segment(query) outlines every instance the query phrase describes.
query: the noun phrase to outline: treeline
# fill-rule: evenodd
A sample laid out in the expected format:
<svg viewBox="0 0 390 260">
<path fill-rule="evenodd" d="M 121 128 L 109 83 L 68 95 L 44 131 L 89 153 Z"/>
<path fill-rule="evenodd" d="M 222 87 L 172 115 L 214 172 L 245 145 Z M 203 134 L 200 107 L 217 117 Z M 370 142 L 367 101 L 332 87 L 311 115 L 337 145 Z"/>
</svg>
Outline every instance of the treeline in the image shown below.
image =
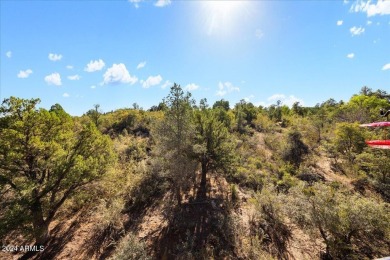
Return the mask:
<svg viewBox="0 0 390 260">
<path fill-rule="evenodd" d="M 203 202 L 210 198 L 210 176 L 219 176 L 228 180 L 230 197 L 225 201 L 229 219 L 239 206 L 237 188 L 242 188 L 252 195 L 251 203 L 257 210 L 250 223 L 250 235 L 241 234 L 239 229 L 222 228 L 237 240 L 220 239 L 219 246 L 213 245 L 212 256 L 237 255 L 238 240 L 251 239 L 241 250 L 244 258 L 257 259 L 268 256 L 283 258 L 288 256 L 287 248 L 292 239 L 291 222 L 325 245 L 321 256 L 328 259 L 367 258 L 382 256 L 388 252 L 390 244 L 389 216 L 390 186 L 390 150 L 372 150 L 365 145 L 365 139 L 389 139 L 389 131 L 381 129 L 372 130 L 360 128 L 359 124 L 381 120 L 379 113 L 380 109 L 390 110 L 390 95 L 385 91 L 364 87 L 347 102 L 330 99 L 313 107 L 303 107 L 297 102 L 290 108 L 279 101 L 268 107 L 258 106 L 243 100 L 233 106 L 223 98 L 210 106 L 204 98 L 197 103 L 175 83 L 168 96 L 159 104 L 144 112 L 136 103 L 132 109 L 121 109 L 104 114 L 97 105 L 80 117 L 71 117 L 57 103 L 48 110 L 36 107 L 40 99 L 27 100 L 13 97 L 4 100 L 0 108 L 0 242 L 8 242 L 12 232 L 34 239 L 37 245 L 46 244 L 50 238 L 49 226 L 60 213 L 66 215 L 86 207 L 93 208 L 99 216 L 98 232 L 109 231 L 112 237 L 119 239 L 125 227 L 121 221 L 121 214 L 142 210 L 167 193 L 172 193 L 172 203 L 180 209 L 190 202 Z M 130 234 L 128 242 L 116 251 L 112 257 L 146 256 L 145 246 Z M 210 257 L 210 251 L 200 251 L 195 245 L 175 249 L 171 254 L 198 257 Z M 328 160 L 331 173 L 353 180 L 349 184 L 327 179 L 323 164 Z M 222 246 L 222 241 L 231 243 L 229 249 Z"/>
<path fill-rule="evenodd" d="M 355 122 L 361 123 L 379 120 L 379 112 L 381 108 L 384 109 L 389 108 L 390 96 L 386 91 L 380 90 L 374 91 L 367 87 L 363 87 L 359 94 L 353 95 L 348 102 L 340 101 L 338 102 L 331 98 L 313 107 L 303 107 L 299 102 L 295 102 L 291 108 L 284 104 L 279 100 L 274 104 L 268 107 L 256 106 L 250 102 L 243 100 L 233 106 L 227 101 L 223 99 L 215 102 L 209 109 L 222 111 L 218 117 L 230 131 L 237 131 L 241 133 L 246 130 L 254 129 L 260 131 L 267 129 L 261 129 L 267 126 L 267 122 L 262 121 L 268 120 L 281 126 L 286 127 L 294 125 L 294 118 L 301 117 L 308 117 L 324 123 Z M 100 106 L 96 105 L 85 114 L 95 123 L 103 133 L 113 135 L 121 134 L 123 130 L 137 134 L 144 134 L 148 135 L 150 130 L 150 124 L 155 118 L 159 118 L 169 109 L 166 98 L 162 102 L 146 111 L 141 108 L 135 102 L 132 109 L 121 109 L 105 113 L 100 110 Z M 190 106 L 194 109 L 200 109 L 202 105 L 194 103 Z M 208 107 L 206 98 L 200 102 L 205 102 Z"/>
</svg>

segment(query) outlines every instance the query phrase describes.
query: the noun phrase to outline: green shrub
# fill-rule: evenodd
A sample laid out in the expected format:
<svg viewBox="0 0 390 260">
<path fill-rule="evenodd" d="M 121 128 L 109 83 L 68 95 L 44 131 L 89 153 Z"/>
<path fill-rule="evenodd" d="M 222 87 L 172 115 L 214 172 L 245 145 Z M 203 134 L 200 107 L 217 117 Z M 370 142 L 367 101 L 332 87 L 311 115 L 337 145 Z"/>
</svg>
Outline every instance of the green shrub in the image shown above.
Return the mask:
<svg viewBox="0 0 390 260">
<path fill-rule="evenodd" d="M 134 234 L 130 234 L 121 240 L 121 241 L 118 245 L 112 257 L 110 257 L 110 260 L 147 260 L 152 259 L 147 253 L 145 243 L 139 241 L 135 235 Z"/>
<path fill-rule="evenodd" d="M 326 250 L 324 256 L 331 259 L 348 259 L 352 257 L 359 259 L 368 257 L 372 258 L 377 255 L 384 254 L 390 242 L 390 212 L 386 203 L 376 201 L 370 198 L 366 198 L 349 192 L 345 193 L 322 184 L 317 183 L 308 189 L 300 186 L 290 189 L 290 194 L 285 204 L 290 205 L 287 209 L 291 218 L 299 225 L 309 231 L 314 235 L 322 239 L 326 246 Z M 362 250 L 363 247 L 370 250 Z"/>
<path fill-rule="evenodd" d="M 238 203 L 239 198 L 238 193 L 236 187 L 236 185 L 232 184 L 231 187 L 231 198 L 232 202 L 234 205 Z"/>
<path fill-rule="evenodd" d="M 270 253 L 276 256 L 280 259 L 284 259 L 287 258 L 287 246 L 292 237 L 291 229 L 284 221 L 285 215 L 283 209 L 284 206 L 282 198 L 285 196 L 277 195 L 275 189 L 267 186 L 259 193 L 258 193 L 253 201 L 256 211 L 254 218 L 250 222 L 251 233 L 256 235 L 260 240 L 260 244 Z"/>
</svg>

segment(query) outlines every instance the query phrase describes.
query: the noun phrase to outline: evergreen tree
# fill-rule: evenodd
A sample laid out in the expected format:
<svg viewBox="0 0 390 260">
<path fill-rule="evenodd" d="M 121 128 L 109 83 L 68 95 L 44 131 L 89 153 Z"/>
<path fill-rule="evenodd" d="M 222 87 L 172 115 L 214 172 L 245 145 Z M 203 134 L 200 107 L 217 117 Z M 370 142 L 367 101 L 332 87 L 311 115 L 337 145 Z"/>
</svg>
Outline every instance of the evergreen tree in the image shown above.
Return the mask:
<svg viewBox="0 0 390 260">
<path fill-rule="evenodd" d="M 309 153 L 309 149 L 307 145 L 302 141 L 302 136 L 300 132 L 296 130 L 295 130 L 288 132 L 287 143 L 287 147 L 283 152 L 282 156 L 284 160 L 292 164 L 296 167 L 298 168 L 301 163 L 303 160 L 304 155 L 308 154 Z"/>
<path fill-rule="evenodd" d="M 358 124 L 342 123 L 337 124 L 335 132 L 336 136 L 335 140 L 334 140 L 337 151 L 342 154 L 347 158 L 350 163 L 353 163 L 357 155 L 361 153 L 366 145 L 365 144 L 365 138 L 364 134 L 362 130 Z"/>
<path fill-rule="evenodd" d="M 218 101 L 216 101 L 213 105 L 213 109 L 217 108 L 221 108 L 225 110 L 226 111 L 228 111 L 230 109 L 229 102 L 230 101 L 224 101 L 226 100 L 222 99 Z"/>
<path fill-rule="evenodd" d="M 99 133 L 94 125 L 76 125 L 68 114 L 58 105 L 53 106 L 50 111 L 35 108 L 40 99 L 29 100 L 12 97 L 3 101 L 0 110 L 0 191 L 6 189 L 7 197 L 3 193 L 1 201 L 2 213 L 0 217 L 0 237 L 9 231 L 19 227 L 25 230 L 30 230 L 35 239 L 37 244 L 42 244 L 47 241 L 49 234 L 48 227 L 58 210 L 68 198 L 82 187 L 98 178 L 105 172 L 111 158 L 111 149 L 110 140 Z"/>
<path fill-rule="evenodd" d="M 86 114 L 90 117 L 92 121 L 95 125 L 97 127 L 99 127 L 100 123 L 100 119 L 101 115 L 100 105 L 99 104 L 95 104 L 93 109 L 90 109 Z"/>
<path fill-rule="evenodd" d="M 234 149 L 232 141 L 227 128 L 226 127 L 223 122 L 219 121 L 217 111 L 205 108 L 208 106 L 203 106 L 203 109 L 199 110 L 195 115 L 195 121 L 196 139 L 194 149 L 197 159 L 201 166 L 201 171 L 200 196 L 204 197 L 206 193 L 206 189 L 207 173 L 210 171 L 223 170 L 227 171 L 232 165 L 234 161 L 233 153 Z"/>
<path fill-rule="evenodd" d="M 158 126 L 153 135 L 156 140 L 156 152 L 159 158 L 161 159 L 163 166 L 172 182 L 172 186 L 179 205 L 181 204 L 181 191 L 189 187 L 190 180 L 194 177 L 196 166 L 195 161 L 191 158 L 192 148 L 192 143 L 194 136 L 194 130 L 192 122 L 192 102 L 190 93 L 185 94 L 180 86 L 175 83 L 165 101 L 167 108 L 166 114 L 164 120 Z"/>
</svg>

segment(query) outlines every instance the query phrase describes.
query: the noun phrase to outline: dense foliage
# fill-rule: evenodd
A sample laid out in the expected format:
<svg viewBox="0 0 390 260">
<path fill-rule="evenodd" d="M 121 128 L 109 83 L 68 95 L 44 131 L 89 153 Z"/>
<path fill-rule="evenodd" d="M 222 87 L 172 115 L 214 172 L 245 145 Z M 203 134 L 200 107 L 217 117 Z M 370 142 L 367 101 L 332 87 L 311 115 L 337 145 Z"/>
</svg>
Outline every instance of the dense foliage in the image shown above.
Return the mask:
<svg viewBox="0 0 390 260">
<path fill-rule="evenodd" d="M 12 97 L 4 101 L 0 109 L 0 190 L 2 191 L 1 236 L 10 230 L 23 227 L 25 231 L 31 230 L 38 244 L 42 244 L 48 239 L 48 227 L 58 210 L 69 197 L 82 187 L 97 179 L 105 172 L 107 167 L 113 159 L 110 147 L 110 140 L 97 131 L 96 127 L 92 124 L 82 125 L 77 124 L 59 105 L 55 105 L 48 111 L 44 109 L 37 109 L 38 99 L 25 100 Z"/>
<path fill-rule="evenodd" d="M 177 256 L 188 258 L 237 258 L 252 259 L 289 258 L 293 241 L 299 240 L 294 233 L 297 229 L 311 240 L 320 242 L 320 247 L 312 250 L 316 256 L 326 259 L 374 258 L 387 255 L 390 242 L 389 218 L 390 184 L 390 151 L 368 148 L 364 141 L 368 139 L 390 139 L 389 129 L 364 129 L 358 124 L 384 120 L 378 111 L 390 109 L 390 95 L 385 91 L 364 87 L 348 101 L 327 100 L 313 107 L 305 107 L 297 102 L 291 108 L 278 101 L 268 107 L 257 106 L 244 100 L 233 105 L 222 99 L 209 106 L 206 99 L 200 100 L 199 105 L 177 84 L 173 84 L 168 97 L 146 112 L 135 103 L 132 107 L 104 113 L 98 104 L 81 117 L 73 117 L 67 114 L 58 103 L 49 110 L 38 108 L 39 99 L 26 100 L 12 97 L 4 101 L 0 109 L 0 239 L 9 238 L 10 232 L 33 236 L 38 244 L 49 239 L 49 225 L 61 212 L 65 215 L 83 208 L 90 208 L 99 223 L 95 231 L 107 241 L 108 254 L 114 259 L 138 258 L 147 260 L 150 255 L 165 258 Z M 137 238 L 138 224 L 148 209 L 162 205 L 167 225 L 158 237 L 145 243 Z"/>
</svg>

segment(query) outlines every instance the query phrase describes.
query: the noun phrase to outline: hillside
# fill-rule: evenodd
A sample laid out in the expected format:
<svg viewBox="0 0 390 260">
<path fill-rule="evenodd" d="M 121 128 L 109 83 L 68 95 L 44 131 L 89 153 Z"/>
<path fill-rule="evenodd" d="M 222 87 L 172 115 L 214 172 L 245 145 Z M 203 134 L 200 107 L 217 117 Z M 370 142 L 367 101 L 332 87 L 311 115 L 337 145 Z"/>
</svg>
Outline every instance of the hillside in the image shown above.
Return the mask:
<svg viewBox="0 0 390 260">
<path fill-rule="evenodd" d="M 314 107 L 301 107 L 298 102 L 291 108 L 278 104 L 265 108 L 256 106 L 243 100 L 231 108 L 227 101 L 218 101 L 211 108 L 204 99 L 197 105 L 175 84 L 165 102 L 148 111 L 137 109 L 125 109 L 104 113 L 97 106 L 81 117 L 70 117 L 57 103 L 50 111 L 34 109 L 35 101 L 12 99 L 3 103 L 0 112 L 0 198 L 0 243 L 3 247 L 0 259 L 116 259 L 370 259 L 390 255 L 390 178 L 390 150 L 375 149 L 365 146 L 366 139 L 390 139 L 389 130 L 360 128 L 358 124 L 381 120 L 379 109 L 390 109 L 390 96 L 384 91 L 366 91 L 353 96 L 348 102 L 336 102 L 330 99 Z M 44 250 L 37 252 L 27 252 L 19 245 L 43 246 Z M 42 231 L 43 224 L 47 224 L 47 235 Z M 39 203 L 41 218 L 36 217 Z"/>
</svg>

